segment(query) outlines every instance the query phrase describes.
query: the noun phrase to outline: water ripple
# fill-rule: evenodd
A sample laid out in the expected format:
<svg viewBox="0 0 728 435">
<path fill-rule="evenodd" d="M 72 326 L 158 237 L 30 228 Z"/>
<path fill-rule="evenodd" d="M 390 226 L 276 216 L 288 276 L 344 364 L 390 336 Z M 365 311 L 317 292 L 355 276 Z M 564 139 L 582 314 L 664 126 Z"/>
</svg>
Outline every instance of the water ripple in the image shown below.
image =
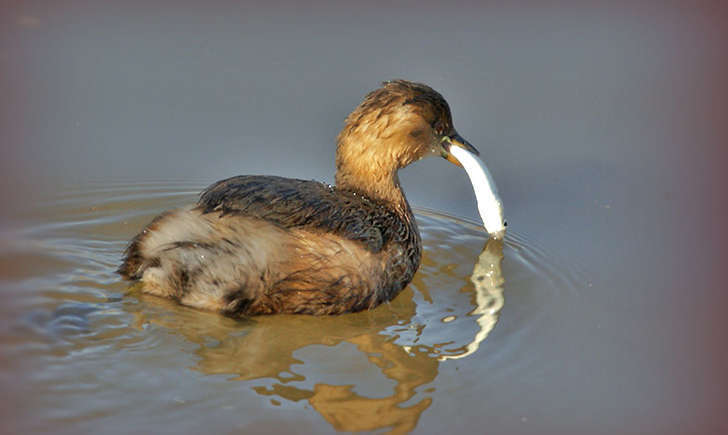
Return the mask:
<svg viewBox="0 0 728 435">
<path fill-rule="evenodd" d="M 438 396 L 432 385 L 444 365 L 474 359 L 492 368 L 492 376 L 506 377 L 537 368 L 533 358 L 516 358 L 518 346 L 548 318 L 548 304 L 564 303 L 577 292 L 578 273 L 562 266 L 551 253 L 512 229 L 504 241 L 490 240 L 479 224 L 428 210 L 415 210 L 425 249 L 422 265 L 411 285 L 394 300 L 371 311 L 333 317 L 273 316 L 238 321 L 180 306 L 171 301 L 143 295 L 120 280 L 114 272 L 129 238 L 159 211 L 195 200 L 199 185 L 158 183 L 100 184 L 66 192 L 61 198 L 42 205 L 27 226 L 3 233 L 0 267 L 11 272 L 0 285 L 9 302 L 1 311 L 11 326 L 2 335 L 7 357 L 22 361 L 31 357 L 45 366 L 30 379 L 47 398 L 57 397 L 64 405 L 49 406 L 47 418 L 58 424 L 81 428 L 73 425 L 115 415 L 113 409 L 125 403 L 149 400 L 162 388 L 169 390 L 172 404 L 181 409 L 211 406 L 221 400 L 189 400 L 179 398 L 205 392 L 208 396 L 231 395 L 227 403 L 235 403 L 240 393 L 229 382 L 244 383 L 251 395 L 306 412 L 300 403 L 309 404 L 337 430 L 374 430 L 385 427 L 406 430 L 414 428 L 419 417 Z M 105 391 L 110 382 L 125 382 L 118 397 L 109 397 Z M 91 411 L 84 394 L 105 398 Z M 153 382 L 142 374 L 154 372 L 158 378 Z M 349 418 L 353 405 L 361 419 Z"/>
</svg>

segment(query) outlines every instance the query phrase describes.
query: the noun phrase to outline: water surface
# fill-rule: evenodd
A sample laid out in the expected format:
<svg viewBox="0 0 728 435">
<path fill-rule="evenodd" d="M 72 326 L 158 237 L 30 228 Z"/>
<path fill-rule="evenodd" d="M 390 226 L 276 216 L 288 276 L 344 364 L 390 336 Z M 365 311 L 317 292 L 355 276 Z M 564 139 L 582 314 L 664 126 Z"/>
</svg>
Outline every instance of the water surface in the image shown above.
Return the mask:
<svg viewBox="0 0 728 435">
<path fill-rule="evenodd" d="M 236 320 L 178 305 L 170 301 L 141 294 L 138 287 L 122 282 L 114 272 L 129 238 L 161 210 L 195 201 L 195 193 L 188 184 L 140 183 L 129 185 L 108 183 L 71 191 L 37 209 L 26 225 L 6 232 L 2 261 L 4 294 L 12 296 L 3 307 L 6 329 L 2 336 L 9 365 L 22 375 L 29 413 L 22 425 L 38 431 L 85 432 L 101 427 L 124 433 L 131 419 L 138 430 L 158 432 L 184 422 L 187 430 L 213 428 L 254 428 L 267 420 L 307 421 L 312 430 L 365 430 L 388 429 L 400 432 L 415 429 L 423 412 L 446 405 L 464 380 L 457 375 L 458 365 L 479 359 L 491 382 L 527 369 L 530 362 L 518 359 L 519 348 L 502 343 L 526 340 L 541 327 L 546 304 L 552 299 L 568 300 L 579 284 L 544 253 L 514 233 L 504 241 L 489 240 L 480 225 L 424 209 L 416 212 L 425 247 L 423 262 L 412 284 L 391 302 L 368 312 L 328 317 L 282 315 Z M 511 318 L 502 327 L 497 323 L 502 312 Z M 204 414 L 204 422 L 193 418 Z"/>
<path fill-rule="evenodd" d="M 330 432 L 337 430 L 413 430 L 420 433 L 615 434 L 728 433 L 725 411 L 728 361 L 725 276 L 728 205 L 726 108 L 726 9 L 717 2 L 471 2 L 297 2 L 28 0 L 4 3 L 0 16 L 0 344 L 0 429 L 9 432 L 111 433 Z M 426 159 L 399 172 L 404 191 L 417 212 L 425 244 L 424 263 L 413 283 L 393 302 L 366 313 L 318 319 L 279 316 L 236 321 L 141 295 L 113 274 L 126 242 L 157 212 L 195 200 L 196 193 L 214 181 L 240 174 L 263 174 L 333 182 L 335 139 L 347 114 L 383 79 L 404 78 L 428 83 L 448 99 L 458 131 L 481 151 L 504 201 L 510 232 L 502 247 L 486 243 L 466 173 L 440 159 Z"/>
</svg>

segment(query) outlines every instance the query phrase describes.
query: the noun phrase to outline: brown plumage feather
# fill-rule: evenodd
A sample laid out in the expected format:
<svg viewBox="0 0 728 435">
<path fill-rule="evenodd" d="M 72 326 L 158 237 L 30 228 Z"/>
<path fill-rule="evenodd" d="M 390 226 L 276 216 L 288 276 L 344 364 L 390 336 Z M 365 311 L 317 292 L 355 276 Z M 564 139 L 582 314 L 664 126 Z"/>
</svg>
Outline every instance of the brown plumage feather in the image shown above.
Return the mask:
<svg viewBox="0 0 728 435">
<path fill-rule="evenodd" d="M 397 170 L 429 154 L 441 135 L 453 131 L 449 107 L 441 95 L 425 85 L 399 80 L 385 83 L 382 88 L 369 93 L 349 117 L 337 141 L 337 186 L 330 186 L 317 182 L 269 176 L 238 176 L 215 183 L 202 193 L 196 205 L 164 213 L 153 220 L 128 246 L 119 273 L 126 279 L 142 281 L 145 292 L 175 299 L 185 305 L 214 310 L 233 316 L 280 313 L 334 314 L 372 308 L 395 297 L 411 280 L 421 260 L 421 241 L 411 210 L 399 186 Z"/>
</svg>

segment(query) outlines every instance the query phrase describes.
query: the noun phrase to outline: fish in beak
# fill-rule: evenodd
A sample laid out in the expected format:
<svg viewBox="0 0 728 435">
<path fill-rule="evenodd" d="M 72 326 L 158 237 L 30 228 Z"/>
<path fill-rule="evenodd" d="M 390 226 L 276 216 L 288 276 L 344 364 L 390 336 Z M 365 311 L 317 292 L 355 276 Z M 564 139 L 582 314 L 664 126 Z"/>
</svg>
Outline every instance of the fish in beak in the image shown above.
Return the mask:
<svg viewBox="0 0 728 435">
<path fill-rule="evenodd" d="M 469 177 L 476 197 L 478 209 L 485 228 L 491 237 L 501 240 L 505 235 L 507 223 L 504 217 L 503 203 L 499 195 L 494 181 L 490 172 L 484 163 L 479 157 L 479 152 L 466 140 L 456 132 L 442 137 L 440 142 L 441 148 L 440 152 L 442 157 L 454 164 L 463 168 Z"/>
</svg>

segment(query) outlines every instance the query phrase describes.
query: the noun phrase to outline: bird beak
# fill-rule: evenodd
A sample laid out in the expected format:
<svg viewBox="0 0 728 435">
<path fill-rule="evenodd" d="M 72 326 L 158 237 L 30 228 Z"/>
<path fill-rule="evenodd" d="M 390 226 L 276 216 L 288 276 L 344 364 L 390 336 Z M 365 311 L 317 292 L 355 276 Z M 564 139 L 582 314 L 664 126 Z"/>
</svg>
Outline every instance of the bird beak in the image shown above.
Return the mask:
<svg viewBox="0 0 728 435">
<path fill-rule="evenodd" d="M 479 157 L 479 153 L 477 149 L 465 139 L 456 132 L 454 134 L 442 137 L 441 142 L 441 156 L 457 166 L 462 167 L 462 165 L 450 152 L 451 147 L 459 147 Z"/>
</svg>

